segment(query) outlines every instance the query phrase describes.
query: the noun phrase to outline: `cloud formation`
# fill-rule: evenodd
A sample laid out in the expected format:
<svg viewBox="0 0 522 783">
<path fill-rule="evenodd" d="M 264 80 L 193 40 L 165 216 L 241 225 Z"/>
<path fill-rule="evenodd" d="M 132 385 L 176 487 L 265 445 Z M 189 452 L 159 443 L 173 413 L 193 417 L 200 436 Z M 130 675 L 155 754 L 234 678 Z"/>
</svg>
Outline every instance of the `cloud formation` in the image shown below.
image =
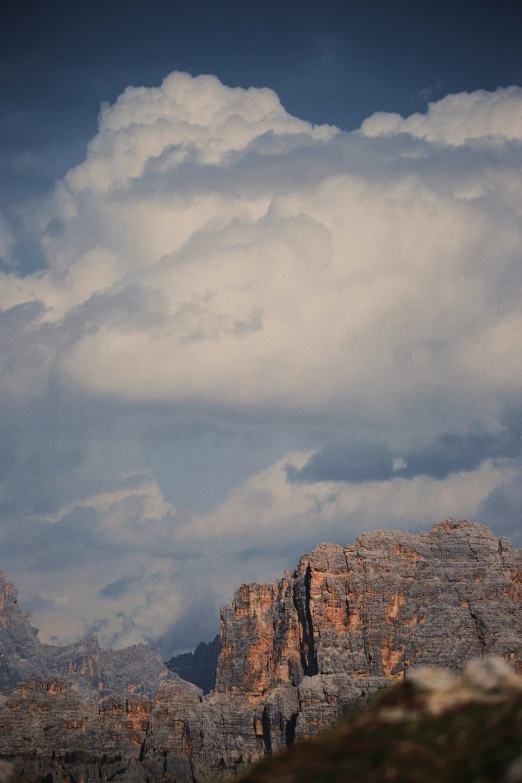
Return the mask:
<svg viewBox="0 0 522 783">
<path fill-rule="evenodd" d="M 386 481 L 397 477 L 410 479 L 419 476 L 427 476 L 437 479 L 444 479 L 451 474 L 473 471 L 487 460 L 501 461 L 518 457 L 522 454 L 522 427 L 518 417 L 510 416 L 500 431 L 493 433 L 444 433 L 433 443 L 394 454 L 387 446 L 333 441 L 314 454 L 301 469 L 297 471 L 291 464 L 286 468 L 289 481 L 297 482 L 338 481 L 357 483 L 367 481 Z"/>
<path fill-rule="evenodd" d="M 483 90 L 477 90 L 471 93 L 462 93 L 450 95 L 434 103 L 430 103 L 426 114 L 417 113 L 406 118 L 394 113 L 376 113 L 362 123 L 361 130 L 365 135 L 372 137 L 381 135 L 405 133 L 432 142 L 460 146 L 483 140 L 489 145 L 494 145 L 496 139 L 498 143 L 522 139 L 522 91 L 520 87 L 513 86 L 506 88 L 499 88 L 494 93 Z"/>
<path fill-rule="evenodd" d="M 94 395 L 134 401 L 182 401 L 322 410 L 325 405 L 357 410 L 371 420 L 391 406 L 399 411 L 438 393 L 450 394 L 456 402 L 472 384 L 487 404 L 500 388 L 508 394 L 519 381 L 514 367 L 521 325 L 518 307 L 505 296 L 514 276 L 519 283 L 520 206 L 513 164 L 520 152 L 498 146 L 498 138 L 513 138 L 513 115 L 520 103 L 519 90 L 469 97 L 451 96 L 432 106 L 426 122 L 450 128 L 458 121 L 480 128 L 477 113 L 496 130 L 497 138 L 474 166 L 426 146 L 412 148 L 419 158 L 390 143 L 383 171 L 371 164 L 372 141 L 366 143 L 366 171 L 351 171 L 360 140 L 328 128 L 315 128 L 286 114 L 270 90 L 227 89 L 214 78 L 173 74 L 157 89 L 129 88 L 113 106 L 102 109 L 99 133 L 91 143 L 86 161 L 69 173 L 52 198 L 42 240 L 48 259 L 48 272 L 23 279 L 4 275 L 4 306 L 42 301 L 50 340 L 49 358 L 64 383 Z M 335 171 L 317 172 L 317 154 L 335 157 Z"/>
<path fill-rule="evenodd" d="M 46 257 L 46 269 L 24 276 L 4 266 L 0 274 L 0 501 L 5 568 L 34 607 L 46 639 L 59 640 L 95 630 L 104 642 L 119 645 L 146 638 L 170 646 L 195 644 L 218 606 L 242 579 L 271 579 L 314 543 L 329 538 L 344 543 L 369 526 L 422 527 L 449 515 L 499 514 L 499 525 L 512 530 L 519 496 L 513 490 L 520 472 L 521 342 L 522 91 L 518 88 L 449 96 L 431 104 L 425 116 L 373 115 L 355 133 L 310 124 L 289 115 L 271 90 L 227 88 L 214 77 L 173 73 L 157 88 L 128 88 L 113 106 L 104 106 L 85 160 L 69 172 L 45 201 L 27 208 L 34 235 Z M 16 248 L 0 222 L 0 251 L 11 264 Z M 201 622 L 190 621 L 201 605 Z"/>
</svg>

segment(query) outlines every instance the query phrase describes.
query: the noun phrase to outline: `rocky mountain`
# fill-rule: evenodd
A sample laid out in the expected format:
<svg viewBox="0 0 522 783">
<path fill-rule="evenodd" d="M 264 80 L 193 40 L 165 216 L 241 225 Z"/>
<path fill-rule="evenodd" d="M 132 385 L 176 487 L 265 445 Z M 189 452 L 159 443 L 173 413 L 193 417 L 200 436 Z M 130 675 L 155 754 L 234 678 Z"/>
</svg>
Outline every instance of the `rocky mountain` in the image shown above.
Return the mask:
<svg viewBox="0 0 522 783">
<path fill-rule="evenodd" d="M 0 690 L 5 691 L 30 678 L 45 678 L 49 673 L 45 655 L 37 638 L 37 629 L 32 628 L 29 623 L 30 615 L 23 613 L 18 604 L 18 593 L 14 586 L 6 580 L 5 575 L 0 571 Z"/>
<path fill-rule="evenodd" d="M 300 685 L 304 677 L 349 675 L 351 679 L 398 679 L 406 667 L 433 664 L 460 668 L 467 659 L 489 653 L 507 654 L 520 664 L 522 660 L 522 618 L 520 614 L 522 572 L 521 552 L 513 549 L 508 539 L 497 539 L 488 528 L 465 520 L 449 520 L 437 525 L 425 536 L 384 530 L 361 535 L 352 546 L 319 545 L 312 554 L 303 556 L 295 572 L 272 585 L 243 585 L 236 593 L 233 604 L 222 609 L 221 653 L 218 664 L 216 690 L 238 691 L 257 696 L 280 684 Z"/>
<path fill-rule="evenodd" d="M 194 684 L 201 688 L 204 694 L 208 694 L 214 688 L 215 684 L 217 663 L 220 651 L 220 637 L 218 634 L 210 643 L 200 642 L 194 651 L 178 655 L 171 658 L 166 664 L 169 669 L 185 680 Z"/>
<path fill-rule="evenodd" d="M 18 594 L 16 588 L 6 580 L 5 575 L 0 571 L 0 693 L 9 693 L 18 685 L 27 681 L 66 678 L 74 687 L 75 692 L 87 700 L 122 692 L 155 696 L 160 681 L 167 680 L 180 682 L 180 678 L 165 667 L 158 652 L 144 644 L 134 645 L 119 651 L 101 650 L 97 638 L 90 638 L 61 647 L 39 643 L 37 636 L 38 630 L 30 626 L 30 615 L 23 613 L 18 603 Z"/>
<path fill-rule="evenodd" d="M 364 534 L 346 548 L 322 543 L 309 555 L 303 556 L 296 570 L 272 585 L 243 584 L 221 614 L 221 644 L 214 692 L 206 696 L 165 668 L 154 653 L 140 647 L 114 652 L 100 651 L 95 639 L 58 649 L 40 645 L 17 604 L 14 588 L 3 580 L 0 621 L 5 700 L 0 709 L 0 755 L 15 759 L 18 772 L 34 783 L 50 774 L 57 780 L 84 779 L 134 781 L 159 780 L 198 783 L 243 772 L 256 760 L 311 736 L 367 702 L 372 693 L 406 678 L 419 666 L 437 665 L 459 672 L 469 659 L 496 653 L 522 671 L 522 553 L 482 525 L 450 518 L 423 535 L 384 531 Z"/>
</svg>

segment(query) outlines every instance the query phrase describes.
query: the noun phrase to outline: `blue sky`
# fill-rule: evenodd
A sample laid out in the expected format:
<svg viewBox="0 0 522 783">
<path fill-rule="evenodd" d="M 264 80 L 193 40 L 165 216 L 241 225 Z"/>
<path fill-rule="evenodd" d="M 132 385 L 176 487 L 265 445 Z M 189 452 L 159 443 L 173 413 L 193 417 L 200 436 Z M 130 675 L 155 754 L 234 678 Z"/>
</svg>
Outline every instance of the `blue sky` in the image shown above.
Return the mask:
<svg viewBox="0 0 522 783">
<path fill-rule="evenodd" d="M 56 643 L 97 632 L 103 644 L 158 643 L 164 655 L 196 645 L 218 629 L 218 608 L 244 580 L 272 580 L 323 539 L 345 544 L 366 529 L 389 527 L 420 531 L 448 516 L 469 516 L 521 543 L 522 411 L 521 338 L 522 103 L 519 4 L 402 2 L 266 4 L 89 3 L 14 3 L 0 33 L 0 360 L 0 567 L 16 583 L 45 640 Z"/>
</svg>

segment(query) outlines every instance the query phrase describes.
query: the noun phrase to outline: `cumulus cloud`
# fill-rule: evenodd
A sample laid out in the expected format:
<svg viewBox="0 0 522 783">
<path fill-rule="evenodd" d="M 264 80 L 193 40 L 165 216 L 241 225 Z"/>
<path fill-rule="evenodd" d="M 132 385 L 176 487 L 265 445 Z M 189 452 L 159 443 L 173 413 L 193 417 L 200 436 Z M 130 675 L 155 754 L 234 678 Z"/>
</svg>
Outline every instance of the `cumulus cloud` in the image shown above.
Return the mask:
<svg viewBox="0 0 522 783">
<path fill-rule="evenodd" d="M 515 302 L 506 304 L 504 290 L 518 268 L 520 184 L 512 174 L 512 156 L 500 154 L 495 170 L 455 170 L 455 158 L 430 160 L 430 149 L 404 169 L 399 152 L 391 145 L 383 176 L 371 168 L 352 174 L 353 137 L 328 128 L 315 128 L 286 114 L 271 90 L 227 89 L 214 78 L 173 74 L 157 89 L 129 88 L 112 107 L 105 107 L 85 162 L 69 173 L 48 206 L 49 229 L 42 238 L 50 267 L 46 273 L 22 280 L 5 275 L 3 290 L 4 307 L 32 299 L 43 302 L 42 324 L 55 324 L 56 335 L 48 357 L 63 382 L 94 395 L 134 401 L 161 400 L 312 409 L 333 405 L 374 419 L 391 407 L 410 411 L 412 403 L 441 392 L 452 395 L 456 407 L 470 384 L 485 398 L 518 385 L 515 357 L 522 324 Z M 492 117 L 511 139 L 512 124 L 496 106 L 500 102 L 509 118 L 520 102 L 517 90 L 481 97 L 450 96 L 453 115 L 477 128 L 476 113 Z M 336 158 L 336 172 L 316 173 L 316 155 L 326 149 Z M 268 172 L 256 188 L 256 170 L 268 166 Z M 499 175 L 509 166 L 511 180 L 504 182 Z M 503 308 L 491 307 L 493 297 L 502 300 Z"/>
<path fill-rule="evenodd" d="M 127 88 L 114 105 L 102 105 L 98 134 L 90 144 L 86 161 L 68 173 L 65 181 L 73 192 L 92 189 L 100 192 L 129 185 L 132 180 L 141 177 L 149 164 L 161 161 L 160 168 L 167 171 L 190 159 L 202 164 L 218 165 L 227 163 L 227 156 L 244 149 L 255 139 L 267 134 L 281 136 L 303 134 L 316 138 L 330 138 L 336 131 L 326 126 L 312 128 L 310 124 L 287 114 L 273 90 L 254 88 L 247 89 L 226 87 L 214 76 L 207 75 L 194 78 L 185 73 L 173 73 L 164 80 L 160 88 Z"/>
<path fill-rule="evenodd" d="M 0 402 L 3 413 L 0 447 L 0 501 L 6 569 L 33 602 L 46 639 L 58 640 L 96 630 L 104 642 L 119 645 L 146 638 L 181 646 L 179 634 L 202 631 L 189 617 L 198 604 L 207 618 L 241 579 L 270 579 L 316 542 L 329 537 L 343 543 L 370 526 L 423 527 L 448 515 L 486 513 L 512 519 L 520 446 L 504 417 L 521 408 L 522 170 L 521 90 L 517 87 L 450 96 L 431 104 L 425 116 L 374 115 L 354 134 L 289 116 L 272 90 L 227 88 L 214 77 L 174 73 L 157 88 L 128 88 L 112 106 L 104 106 L 85 160 L 69 172 L 45 201 L 31 208 L 31 226 L 46 258 L 46 268 L 26 277 L 4 267 L 0 274 Z"/>
<path fill-rule="evenodd" d="M 477 140 L 489 139 L 489 145 L 496 138 L 500 143 L 506 140 L 522 140 L 522 89 L 515 86 L 505 88 L 499 88 L 494 92 L 479 90 L 469 93 L 451 94 L 436 102 L 430 103 L 426 114 L 417 113 L 406 118 L 394 113 L 379 112 L 364 121 L 360 130 L 366 135 L 372 137 L 381 135 L 406 133 L 433 142 L 461 146 Z"/>
</svg>

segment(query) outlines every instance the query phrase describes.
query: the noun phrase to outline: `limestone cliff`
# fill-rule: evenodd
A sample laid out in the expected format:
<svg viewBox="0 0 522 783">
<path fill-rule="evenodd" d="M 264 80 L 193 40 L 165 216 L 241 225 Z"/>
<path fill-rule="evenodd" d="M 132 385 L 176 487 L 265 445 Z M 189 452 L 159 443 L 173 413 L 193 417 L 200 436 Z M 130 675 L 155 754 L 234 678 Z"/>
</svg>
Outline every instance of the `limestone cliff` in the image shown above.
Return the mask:
<svg viewBox="0 0 522 783">
<path fill-rule="evenodd" d="M 243 692 L 253 699 L 281 684 L 300 685 L 304 677 L 341 675 L 362 681 L 400 679 L 406 667 L 436 664 L 458 669 L 471 657 L 495 653 L 504 655 L 522 669 L 522 552 L 513 549 L 508 539 L 498 539 L 487 527 L 464 520 L 447 519 L 422 536 L 388 530 L 362 534 L 353 544 L 345 547 L 323 544 L 301 559 L 296 571 L 272 585 L 243 585 L 236 593 L 232 605 L 222 608 L 221 652 L 217 668 L 216 691 Z"/>
<path fill-rule="evenodd" d="M 0 571 L 0 691 L 8 690 L 20 683 L 33 677 L 42 679 L 49 675 L 46 661 L 46 657 L 36 636 L 37 630 L 29 625 L 30 616 L 22 612 L 18 604 L 18 593 L 14 586 L 6 580 L 4 574 Z"/>
<path fill-rule="evenodd" d="M 156 780 L 198 783 L 243 772 L 255 761 L 311 735 L 337 721 L 340 715 L 366 703 L 371 693 L 407 676 L 418 666 L 437 665 L 459 671 L 470 658 L 495 653 L 522 670 L 522 553 L 481 525 L 450 518 L 423 535 L 384 531 L 364 534 L 347 548 L 323 543 L 274 585 L 243 584 L 221 616 L 221 646 L 214 692 L 203 698 L 200 691 L 162 668 L 161 661 L 138 647 L 116 652 L 100 652 L 95 640 L 52 649 L 38 643 L 13 600 L 14 590 L 5 588 L 3 624 L 8 640 L 5 654 L 7 699 L 0 709 L 0 755 L 15 758 L 18 771 L 34 783 L 51 773 L 56 780 L 83 779 L 134 781 Z M 31 681 L 14 689 L 26 669 Z"/>
</svg>

